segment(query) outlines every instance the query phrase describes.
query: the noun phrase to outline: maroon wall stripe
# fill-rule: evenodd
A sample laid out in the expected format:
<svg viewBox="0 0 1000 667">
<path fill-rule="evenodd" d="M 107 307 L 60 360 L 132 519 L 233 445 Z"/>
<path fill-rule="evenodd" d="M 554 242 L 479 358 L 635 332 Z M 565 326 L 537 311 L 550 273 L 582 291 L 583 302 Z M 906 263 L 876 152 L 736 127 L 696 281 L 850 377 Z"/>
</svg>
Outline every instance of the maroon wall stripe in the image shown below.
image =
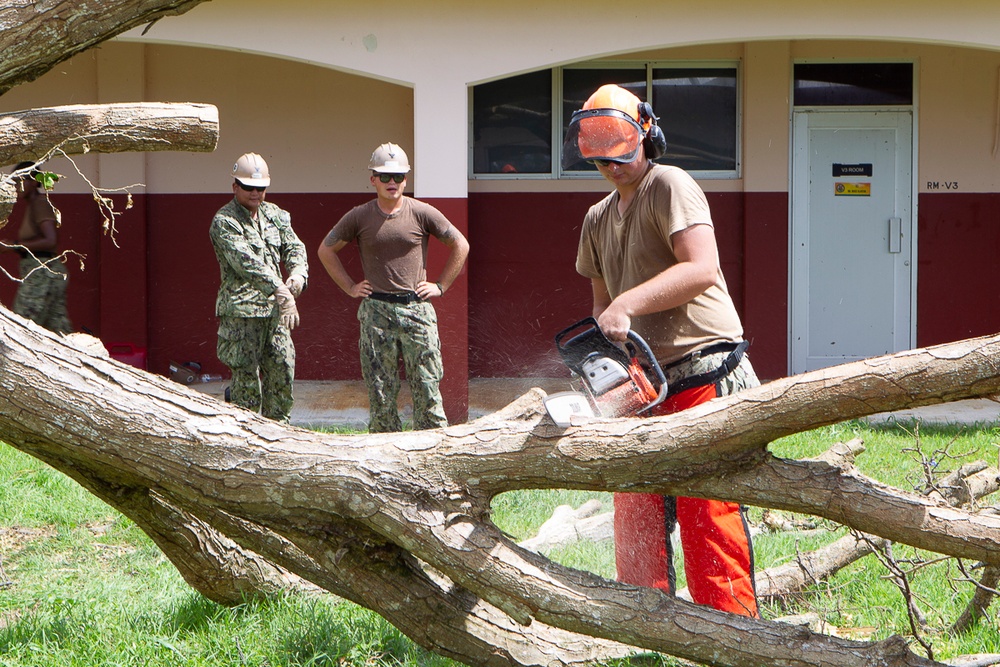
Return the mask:
<svg viewBox="0 0 1000 667">
<path fill-rule="evenodd" d="M 445 353 L 448 411 L 467 409 L 466 377 L 556 377 L 566 373 L 554 353 L 554 333 L 591 312 L 590 284 L 575 272 L 574 262 L 581 221 L 589 206 L 600 198 L 599 193 L 474 193 L 468 198 L 431 200 L 470 238 L 471 254 L 465 273 L 437 305 Z M 165 375 L 170 361 L 199 361 L 207 373 L 226 373 L 215 357 L 216 325 L 213 307 L 220 274 L 207 234 L 211 217 L 228 199 L 227 194 L 138 195 L 134 207 L 116 220 L 118 248 L 102 231 L 102 220 L 89 195 L 52 195 L 63 216 L 62 245 L 84 255 L 84 270 L 76 257 L 70 260 L 69 310 L 75 326 L 104 340 L 148 347 L 148 370 Z M 918 345 L 925 346 L 1000 331 L 999 265 L 995 258 L 1000 244 L 1000 194 L 920 194 L 919 199 Z M 788 201 L 787 193 L 709 193 L 723 268 L 752 345 L 750 354 L 762 380 L 780 377 L 787 373 Z M 291 212 L 294 227 L 308 248 L 311 273 L 309 288 L 299 300 L 303 323 L 295 333 L 298 378 L 305 380 L 359 380 L 357 305 L 327 277 L 314 252 L 329 229 L 349 208 L 370 199 L 370 193 L 332 194 L 274 194 L 271 199 Z M 342 255 L 350 274 L 361 277 L 356 249 L 348 246 Z M 431 278 L 439 273 L 445 252 L 431 244 Z M 0 280 L 0 299 L 10 307 L 17 284 Z M 16 275 L 18 256 L 8 252 L 0 255 L 2 268 Z M 17 208 L 3 238 L 14 238 L 21 210 Z"/>
<path fill-rule="evenodd" d="M 922 347 L 1000 332 L 1000 263 L 996 260 L 1000 247 L 1000 193 L 922 193 L 918 200 L 917 346 Z"/>
<path fill-rule="evenodd" d="M 744 242 L 743 321 L 746 337 L 751 343 L 749 353 L 756 372 L 762 380 L 782 378 L 788 373 L 788 193 L 743 193 L 745 234 Z"/>
</svg>

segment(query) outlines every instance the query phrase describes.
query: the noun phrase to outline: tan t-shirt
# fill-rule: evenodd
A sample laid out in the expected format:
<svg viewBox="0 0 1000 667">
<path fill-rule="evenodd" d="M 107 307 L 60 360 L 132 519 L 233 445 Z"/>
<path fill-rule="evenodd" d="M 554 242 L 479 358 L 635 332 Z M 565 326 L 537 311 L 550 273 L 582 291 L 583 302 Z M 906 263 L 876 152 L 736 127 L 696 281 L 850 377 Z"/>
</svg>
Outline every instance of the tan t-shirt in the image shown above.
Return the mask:
<svg viewBox="0 0 1000 667">
<path fill-rule="evenodd" d="M 618 215 L 618 193 L 614 192 L 590 209 L 584 220 L 576 264 L 577 271 L 585 277 L 603 279 L 612 298 L 650 279 L 677 263 L 670 236 L 695 224 L 713 225 L 705 194 L 690 175 L 676 167 L 655 165 L 646 173 L 630 206 L 623 217 Z M 743 330 L 719 265 L 715 284 L 688 303 L 673 309 L 632 318 L 632 329 L 645 339 L 660 362 L 666 364 L 714 343 L 741 341 Z"/>
<path fill-rule="evenodd" d="M 399 211 L 387 216 L 380 208 L 376 200 L 357 206 L 344 215 L 328 234 L 327 239 L 349 242 L 357 240 L 365 278 L 370 282 L 374 291 L 394 293 L 415 290 L 418 283 L 425 280 L 429 235 L 442 239 L 452 227 L 450 222 L 436 207 L 406 196 Z"/>
</svg>

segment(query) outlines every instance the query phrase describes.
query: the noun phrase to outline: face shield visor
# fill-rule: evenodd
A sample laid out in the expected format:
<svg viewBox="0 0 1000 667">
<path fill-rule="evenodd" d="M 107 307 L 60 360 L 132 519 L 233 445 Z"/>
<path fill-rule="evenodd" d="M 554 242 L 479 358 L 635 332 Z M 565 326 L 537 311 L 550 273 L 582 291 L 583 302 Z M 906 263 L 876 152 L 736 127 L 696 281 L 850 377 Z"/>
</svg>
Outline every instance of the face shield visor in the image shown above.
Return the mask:
<svg viewBox="0 0 1000 667">
<path fill-rule="evenodd" d="M 638 157 L 640 148 L 645 132 L 640 124 L 628 114 L 616 109 L 601 108 L 580 110 L 573 113 L 564 142 L 562 157 L 562 169 L 580 168 L 582 162 L 594 160 L 608 160 L 624 163 L 630 163 Z"/>
</svg>

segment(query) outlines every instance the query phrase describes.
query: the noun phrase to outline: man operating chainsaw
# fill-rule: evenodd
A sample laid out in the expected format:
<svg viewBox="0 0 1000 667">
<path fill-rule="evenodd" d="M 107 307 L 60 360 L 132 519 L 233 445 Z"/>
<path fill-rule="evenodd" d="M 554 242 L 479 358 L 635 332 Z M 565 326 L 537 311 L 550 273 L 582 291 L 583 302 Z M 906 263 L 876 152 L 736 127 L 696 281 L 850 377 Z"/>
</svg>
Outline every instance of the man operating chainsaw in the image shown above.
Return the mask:
<svg viewBox="0 0 1000 667">
<path fill-rule="evenodd" d="M 576 264 L 577 271 L 592 281 L 593 313 L 601 330 L 611 340 L 624 342 L 630 329 L 645 339 L 665 372 L 669 391 L 667 398 L 648 414 L 665 415 L 759 384 L 746 352 L 742 326 L 722 274 L 709 207 L 703 191 L 685 170 L 652 162 L 665 153 L 666 140 L 650 105 L 620 86 L 608 85 L 600 87 L 571 118 L 563 149 L 563 168 L 571 168 L 590 161 L 615 190 L 589 210 L 583 223 Z M 750 538 L 741 507 L 731 502 L 636 493 L 616 493 L 614 526 L 617 574 L 620 581 L 673 591 L 675 586 L 670 535 L 675 525 L 679 525 L 688 587 L 694 602 L 734 613 L 757 617 Z"/>
</svg>

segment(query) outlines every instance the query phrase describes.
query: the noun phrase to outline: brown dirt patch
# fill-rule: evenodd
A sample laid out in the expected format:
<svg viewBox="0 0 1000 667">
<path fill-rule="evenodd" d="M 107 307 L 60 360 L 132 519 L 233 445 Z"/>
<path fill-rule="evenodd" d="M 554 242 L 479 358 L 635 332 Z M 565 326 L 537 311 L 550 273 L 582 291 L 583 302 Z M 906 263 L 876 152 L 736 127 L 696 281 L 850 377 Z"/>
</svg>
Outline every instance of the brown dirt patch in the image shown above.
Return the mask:
<svg viewBox="0 0 1000 667">
<path fill-rule="evenodd" d="M 25 545 L 32 541 L 50 538 L 56 535 L 57 531 L 55 526 L 46 526 L 38 528 L 31 528 L 16 526 L 0 526 L 0 557 L 6 557 L 23 549 Z"/>
</svg>

